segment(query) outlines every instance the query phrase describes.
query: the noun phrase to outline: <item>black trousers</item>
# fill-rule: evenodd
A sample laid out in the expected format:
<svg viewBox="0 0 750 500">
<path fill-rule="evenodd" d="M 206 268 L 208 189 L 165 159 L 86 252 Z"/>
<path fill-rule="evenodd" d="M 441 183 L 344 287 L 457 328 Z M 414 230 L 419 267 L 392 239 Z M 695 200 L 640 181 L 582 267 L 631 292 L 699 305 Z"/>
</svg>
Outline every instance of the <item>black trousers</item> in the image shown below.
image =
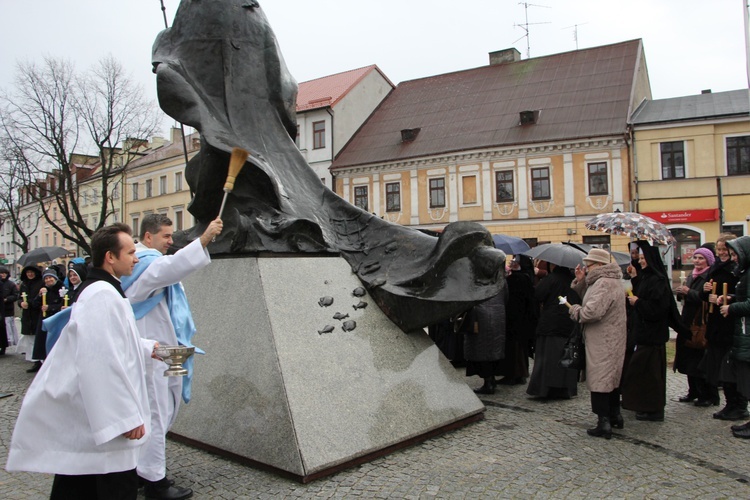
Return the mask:
<svg viewBox="0 0 750 500">
<path fill-rule="evenodd" d="M 56 474 L 54 477 L 50 500 L 133 500 L 137 499 L 138 477 L 135 469 L 107 474 L 81 475 L 64 475 Z"/>
<path fill-rule="evenodd" d="M 620 390 L 618 388 L 608 393 L 591 392 L 591 398 L 592 412 L 601 417 L 613 417 L 620 414 Z"/>
</svg>

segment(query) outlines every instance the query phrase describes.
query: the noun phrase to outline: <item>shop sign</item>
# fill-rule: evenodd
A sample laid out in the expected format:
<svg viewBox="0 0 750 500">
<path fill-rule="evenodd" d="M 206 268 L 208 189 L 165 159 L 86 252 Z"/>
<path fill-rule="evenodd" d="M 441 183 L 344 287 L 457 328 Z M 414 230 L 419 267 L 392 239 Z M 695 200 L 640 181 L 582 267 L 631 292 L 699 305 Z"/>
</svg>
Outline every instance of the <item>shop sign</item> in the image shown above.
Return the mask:
<svg viewBox="0 0 750 500">
<path fill-rule="evenodd" d="M 714 221 L 718 220 L 718 209 L 701 209 L 697 210 L 670 211 L 654 212 L 644 212 L 642 214 L 664 224 L 670 224 L 686 222 L 699 222 Z"/>
</svg>

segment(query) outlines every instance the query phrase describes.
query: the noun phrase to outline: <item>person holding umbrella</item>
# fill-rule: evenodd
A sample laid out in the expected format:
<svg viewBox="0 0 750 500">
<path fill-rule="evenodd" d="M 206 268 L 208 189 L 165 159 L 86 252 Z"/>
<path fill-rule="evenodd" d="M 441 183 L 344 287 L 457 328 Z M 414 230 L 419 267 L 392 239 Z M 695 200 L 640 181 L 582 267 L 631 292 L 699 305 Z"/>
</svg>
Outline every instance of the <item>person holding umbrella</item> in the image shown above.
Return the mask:
<svg viewBox="0 0 750 500">
<path fill-rule="evenodd" d="M 666 402 L 666 344 L 669 339 L 669 327 L 674 326 L 679 332 L 691 333 L 679 322 L 679 316 L 668 276 L 658 248 L 645 241 L 638 241 L 639 251 L 639 263 L 638 280 L 631 296 L 627 298 L 632 311 L 630 327 L 635 344 L 635 349 L 624 372 L 622 387 L 622 407 L 636 412 L 636 419 L 646 421 L 663 421 Z"/>
</svg>

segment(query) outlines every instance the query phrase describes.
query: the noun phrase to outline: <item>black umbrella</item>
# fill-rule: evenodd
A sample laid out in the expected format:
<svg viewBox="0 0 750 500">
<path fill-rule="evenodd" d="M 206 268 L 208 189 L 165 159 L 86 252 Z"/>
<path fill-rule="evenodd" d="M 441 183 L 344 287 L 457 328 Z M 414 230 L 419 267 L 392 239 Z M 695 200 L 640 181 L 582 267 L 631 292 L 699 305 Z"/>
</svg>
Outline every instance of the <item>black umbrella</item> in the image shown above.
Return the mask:
<svg viewBox="0 0 750 500">
<path fill-rule="evenodd" d="M 609 251 L 613 259 L 619 266 L 626 266 L 631 264 L 631 257 L 629 253 L 616 251 Z M 563 242 L 564 244 L 572 246 L 577 248 L 587 253 L 593 248 L 598 248 L 591 244 L 580 243 L 570 242 Z"/>
<path fill-rule="evenodd" d="M 521 254 L 531 248 L 522 238 L 500 234 L 493 234 L 492 236 L 495 247 L 505 252 L 506 254 L 511 255 Z"/>
<path fill-rule="evenodd" d="M 40 247 L 20 256 L 16 263 L 19 265 L 24 266 L 28 264 L 36 264 L 40 262 L 46 262 L 51 261 L 56 258 L 67 256 L 69 254 L 68 250 L 62 247 L 54 246 L 48 246 L 46 247 Z"/>
<path fill-rule="evenodd" d="M 560 243 L 553 243 L 540 245 L 521 253 L 535 259 L 539 259 L 560 266 L 573 269 L 578 265 L 582 265 L 582 260 L 586 255 L 586 253 L 573 246 Z"/>
</svg>

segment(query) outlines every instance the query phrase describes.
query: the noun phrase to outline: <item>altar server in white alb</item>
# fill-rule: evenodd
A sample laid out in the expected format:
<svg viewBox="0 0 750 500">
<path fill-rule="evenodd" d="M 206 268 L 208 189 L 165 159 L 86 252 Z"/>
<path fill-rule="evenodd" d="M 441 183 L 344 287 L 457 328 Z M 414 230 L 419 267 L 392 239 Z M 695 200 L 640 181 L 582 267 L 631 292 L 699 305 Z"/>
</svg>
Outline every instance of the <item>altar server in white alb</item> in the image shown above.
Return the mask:
<svg viewBox="0 0 750 500">
<path fill-rule="evenodd" d="M 136 499 L 138 485 L 136 467 L 140 450 L 150 437 L 150 418 L 145 376 L 145 361 L 150 360 L 157 343 L 140 337 L 131 305 L 121 288 L 119 278 L 132 272 L 137 260 L 134 242 L 128 225 L 117 224 L 98 229 L 91 239 L 92 259 L 94 265 L 72 310 L 69 321 L 25 395 L 12 437 L 6 468 L 10 471 L 25 471 L 55 474 L 51 495 L 52 499 L 90 498 L 103 499 Z"/>
<path fill-rule="evenodd" d="M 206 247 L 222 230 L 223 225 L 220 219 L 213 220 L 200 237 L 172 255 L 166 255 L 172 243 L 172 222 L 167 216 L 160 214 L 150 214 L 143 218 L 140 231 L 140 240 L 136 247 L 139 261 L 132 275 L 123 281 L 123 288 L 135 311 L 138 329 L 142 337 L 155 339 L 162 345 L 179 345 L 191 346 L 195 328 L 185 294 L 180 281 L 193 272 L 208 265 L 211 260 Z M 181 398 L 189 403 L 192 372 L 192 356 L 184 365 L 189 372 L 186 377 L 166 377 L 162 374 L 168 367 L 163 361 L 153 360 L 148 363 L 146 376 L 153 432 L 151 440 L 143 449 L 137 467 L 138 476 L 145 482 L 145 497 L 151 499 L 181 500 L 192 496 L 192 490 L 174 485 L 166 476 L 166 434 L 176 418 Z"/>
</svg>

